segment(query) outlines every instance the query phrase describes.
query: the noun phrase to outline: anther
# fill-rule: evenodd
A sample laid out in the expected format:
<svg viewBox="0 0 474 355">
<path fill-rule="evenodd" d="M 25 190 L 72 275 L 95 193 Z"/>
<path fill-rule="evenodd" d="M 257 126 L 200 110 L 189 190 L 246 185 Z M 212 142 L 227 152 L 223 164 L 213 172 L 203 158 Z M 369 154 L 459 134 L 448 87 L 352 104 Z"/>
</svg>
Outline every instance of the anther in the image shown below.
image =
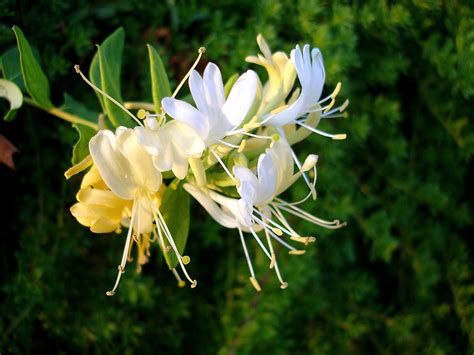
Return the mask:
<svg viewBox="0 0 474 355">
<path fill-rule="evenodd" d="M 274 227 L 272 227 L 272 230 L 276 235 L 281 236 L 283 235 L 283 233 L 281 229 Z"/>
<path fill-rule="evenodd" d="M 241 153 L 245 148 L 247 140 L 245 139 L 243 139 L 240 144 L 238 149 L 238 153 Z"/>
<path fill-rule="evenodd" d="M 261 288 L 257 280 L 253 277 L 249 277 L 250 280 L 253 286 L 256 290 L 258 292 L 262 291 L 261 290 Z"/>
<path fill-rule="evenodd" d="M 339 93 L 341 89 L 342 84 L 340 83 L 342 82 L 338 82 L 335 89 L 334 90 L 330 97 L 333 99 L 337 98 L 336 97 Z"/>
<path fill-rule="evenodd" d="M 337 134 L 333 136 L 332 139 L 335 140 L 343 140 L 347 138 L 347 134 Z"/>
<path fill-rule="evenodd" d="M 147 117 L 147 113 L 144 109 L 140 109 L 139 111 L 138 109 L 137 116 L 139 119 L 143 119 Z"/>
<path fill-rule="evenodd" d="M 339 112 L 343 112 L 348 106 L 350 102 L 348 101 L 350 100 L 346 99 L 343 104 L 339 107 Z"/>
<path fill-rule="evenodd" d="M 307 251 L 303 250 L 290 250 L 288 253 L 288 254 L 293 255 L 302 255 Z"/>
<path fill-rule="evenodd" d="M 197 284 L 197 280 L 194 280 L 191 285 L 190 287 L 192 288 L 196 288 Z"/>
<path fill-rule="evenodd" d="M 272 258 L 269 266 L 270 270 L 271 268 L 272 270 L 275 265 L 276 261 L 276 256 L 273 252 L 272 254 Z"/>
<path fill-rule="evenodd" d="M 288 287 L 288 283 L 286 282 L 285 282 L 281 284 L 280 288 L 282 289 L 286 289 Z"/>
<path fill-rule="evenodd" d="M 106 291 L 106 295 L 110 297 L 113 296 L 114 296 L 115 292 L 113 291 Z"/>
<path fill-rule="evenodd" d="M 330 103 L 327 107 L 323 112 L 323 113 L 327 113 L 330 109 L 331 110 L 335 103 L 336 102 L 334 98 L 333 98 Z"/>
</svg>

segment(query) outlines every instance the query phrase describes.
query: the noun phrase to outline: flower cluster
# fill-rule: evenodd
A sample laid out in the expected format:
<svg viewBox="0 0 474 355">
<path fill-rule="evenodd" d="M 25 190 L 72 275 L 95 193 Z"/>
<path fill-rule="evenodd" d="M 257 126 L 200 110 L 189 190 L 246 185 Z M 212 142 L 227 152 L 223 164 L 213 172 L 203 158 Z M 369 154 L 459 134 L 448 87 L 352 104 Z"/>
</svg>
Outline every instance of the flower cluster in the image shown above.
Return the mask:
<svg viewBox="0 0 474 355">
<path fill-rule="evenodd" d="M 134 243 L 137 247 L 138 269 L 148 260 L 150 245 L 156 241 L 164 254 L 173 254 L 177 264 L 169 266 L 182 286 L 181 272 L 194 288 L 198 283 L 187 270 L 190 259 L 177 244 L 163 212 L 164 196 L 168 189 L 183 189 L 197 201 L 217 223 L 225 227 L 237 230 L 249 268 L 251 282 L 257 291 L 261 289 L 253 268 L 247 238 L 254 239 L 263 251 L 283 288 L 287 287 L 279 268 L 276 257 L 274 243 L 279 243 L 293 255 L 303 254 L 305 250 L 297 249 L 294 245 L 311 243 L 316 239 L 311 236 L 303 236 L 293 229 L 285 216 L 292 215 L 324 228 L 338 228 L 344 225 L 337 220 L 325 221 L 304 211 L 299 205 L 309 199 L 316 199 L 317 155 L 311 154 L 303 160 L 299 159 L 292 146 L 314 133 L 337 140 L 345 138 L 345 134 L 330 134 L 316 128 L 321 119 L 342 116 L 348 101 L 337 107 L 333 107 L 341 84 L 328 96 L 321 99 L 325 78 L 325 71 L 321 51 L 308 45 L 294 47 L 289 56 L 282 52 L 273 53 L 261 35 L 256 40 L 263 54 L 246 58 L 247 62 L 263 66 L 268 74 L 268 81 L 263 84 L 254 70 L 249 70 L 224 86 L 220 68 L 212 62 L 207 65 L 202 76 L 192 68 L 186 77 L 192 97 L 193 104 L 176 98 L 184 80 L 171 96 L 162 98 L 160 110 L 153 110 L 146 104 L 134 114 L 126 107 L 88 80 L 76 66 L 76 71 L 99 93 L 126 112 L 136 123 L 136 127 L 119 127 L 114 131 L 101 128 L 89 142 L 90 156 L 73 169 L 71 174 L 92 166 L 84 177 L 71 212 L 78 221 L 95 233 L 120 232 L 122 227 L 129 228 L 114 288 L 106 294 L 113 295 L 117 288 Z M 308 187 L 308 196 L 297 202 L 286 202 L 279 197 L 301 177 Z"/>
</svg>

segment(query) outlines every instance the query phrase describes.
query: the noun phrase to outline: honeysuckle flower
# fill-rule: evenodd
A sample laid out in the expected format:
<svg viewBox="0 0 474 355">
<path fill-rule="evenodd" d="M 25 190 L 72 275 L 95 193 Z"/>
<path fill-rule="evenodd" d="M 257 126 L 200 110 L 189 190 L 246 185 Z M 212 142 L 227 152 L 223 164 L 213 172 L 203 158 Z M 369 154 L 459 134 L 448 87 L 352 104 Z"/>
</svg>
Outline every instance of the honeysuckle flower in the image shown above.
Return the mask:
<svg viewBox="0 0 474 355">
<path fill-rule="evenodd" d="M 162 99 L 162 105 L 166 113 L 176 120 L 187 124 L 195 130 L 204 141 L 207 147 L 219 143 L 235 129 L 239 126 L 246 117 L 254 101 L 257 90 L 258 79 L 256 73 L 250 70 L 240 76 L 232 88 L 226 100 L 224 93 L 224 87 L 221 74 L 219 68 L 213 63 L 209 63 L 206 67 L 202 78 L 195 69 L 191 74 L 189 80 L 189 85 L 193 99 L 196 104 L 197 108 L 183 101 L 168 97 Z"/>
<path fill-rule="evenodd" d="M 145 121 L 145 127 L 138 126 L 134 128 L 137 135 L 138 142 L 142 145 L 153 158 L 153 165 L 161 172 L 172 170 L 175 176 L 181 180 L 185 178 L 188 170 L 188 158 L 200 158 L 205 148 L 204 142 L 194 129 L 183 123 L 178 121 L 171 121 L 161 126 L 158 123 L 155 117 L 148 117 Z"/>
<path fill-rule="evenodd" d="M 202 77 L 194 69 L 189 78 L 189 85 L 193 99 L 197 108 L 184 101 L 169 97 L 162 99 L 162 106 L 165 112 L 176 120 L 185 123 L 194 129 L 202 139 L 206 146 L 229 175 L 230 174 L 220 157 L 211 146 L 221 144 L 234 148 L 235 146 L 224 141 L 224 138 L 240 133 L 237 129 L 248 115 L 256 96 L 258 85 L 258 78 L 255 72 L 250 70 L 240 76 L 233 86 L 227 98 L 224 93 L 224 87 L 220 70 L 214 63 L 209 63 L 206 67 Z"/>
<path fill-rule="evenodd" d="M 314 237 L 304 237 L 300 235 L 292 228 L 282 212 L 286 212 L 326 228 L 339 228 L 345 225 L 337 220 L 333 221 L 326 221 L 311 215 L 297 206 L 306 200 L 311 193 L 304 199 L 295 203 L 289 203 L 282 200 L 277 196 L 287 189 L 305 172 L 314 169 L 317 162 L 317 156 L 309 155 L 300 169 L 295 174 L 293 159 L 289 145 L 284 141 L 277 141 L 263 154 L 259 156 L 256 173 L 244 166 L 234 166 L 233 171 L 238 181 L 237 190 L 241 199 L 230 198 L 208 189 L 185 183 L 184 188 L 199 202 L 216 221 L 225 227 L 238 229 L 242 245 L 250 271 L 252 285 L 259 291 L 260 287 L 256 278 L 245 241 L 243 232 L 250 233 L 258 243 L 270 261 L 270 268 L 274 268 L 282 288 L 286 288 L 287 284 L 283 279 L 280 273 L 272 243 L 272 239 L 277 241 L 289 250 L 290 254 L 298 255 L 304 253 L 304 250 L 298 250 L 281 238 L 286 235 L 292 240 L 306 244 L 315 241 Z M 262 230 L 265 234 L 267 246 L 265 246 L 257 233 Z M 316 174 L 312 184 L 316 184 Z"/>
<path fill-rule="evenodd" d="M 96 166 L 94 164 L 89 171 L 84 175 L 80 189 L 76 196 L 78 202 L 72 206 L 70 210 L 73 216 L 77 219 L 79 223 L 89 228 L 94 233 L 107 233 L 119 230 L 122 224 L 123 219 L 127 217 L 127 211 L 131 210 L 132 203 L 119 197 L 110 191 L 101 177 Z"/>
<path fill-rule="evenodd" d="M 122 127 L 118 127 L 115 133 L 107 130 L 100 130 L 89 142 L 89 149 L 93 160 L 100 174 L 108 188 L 116 195 L 124 200 L 133 201 L 129 228 L 116 282 L 113 289 L 106 294 L 113 295 L 118 286 L 121 276 L 124 271 L 133 236 L 137 238 L 144 235 L 157 231 L 161 241 L 160 245 L 165 245 L 162 241 L 164 235 L 178 259 L 180 265 L 185 275 L 195 288 L 197 282 L 190 278 L 184 265 L 189 263 L 189 257 L 183 256 L 179 253 L 163 217 L 158 207 L 155 196 L 162 186 L 162 175 L 154 166 L 152 157 L 139 142 L 135 130 Z"/>
<path fill-rule="evenodd" d="M 262 115 L 266 114 L 278 106 L 281 106 L 293 87 L 296 76 L 296 72 L 293 63 L 284 52 L 280 51 L 272 53 L 267 43 L 260 33 L 257 37 L 257 42 L 263 55 L 251 56 L 246 57 L 245 61 L 263 66 L 267 71 L 269 79 L 263 88 L 262 99 L 257 115 Z"/>
<path fill-rule="evenodd" d="M 297 124 L 316 133 L 338 140 L 347 138 L 345 134 L 331 134 L 317 129 L 305 123 L 308 114 L 312 112 L 319 112 L 322 117 L 337 117 L 339 112 L 344 111 L 348 104 L 347 100 L 339 107 L 332 109 L 341 87 L 339 82 L 332 94 L 320 100 L 321 95 L 325 80 L 325 72 L 322 54 L 318 48 L 314 48 L 310 51 L 310 46 L 305 44 L 302 51 L 298 44 L 292 51 L 290 55 L 292 63 L 294 64 L 301 87 L 300 93 L 297 99 L 293 101 L 290 105 L 285 105 L 277 108 L 268 114 L 262 116 L 261 120 L 262 124 L 280 127 L 290 124 Z M 321 106 L 325 103 L 331 100 L 327 106 Z"/>
</svg>

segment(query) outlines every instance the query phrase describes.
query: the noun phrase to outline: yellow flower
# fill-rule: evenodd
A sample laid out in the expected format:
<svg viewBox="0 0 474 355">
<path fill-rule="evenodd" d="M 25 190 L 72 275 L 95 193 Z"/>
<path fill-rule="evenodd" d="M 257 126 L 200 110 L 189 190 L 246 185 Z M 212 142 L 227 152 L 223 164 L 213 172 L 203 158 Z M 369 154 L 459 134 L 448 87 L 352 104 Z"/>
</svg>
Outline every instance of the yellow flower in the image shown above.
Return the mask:
<svg viewBox="0 0 474 355">
<path fill-rule="evenodd" d="M 268 82 L 264 86 L 262 100 L 258 113 L 258 115 L 264 115 L 276 108 L 285 105 L 285 100 L 292 89 L 295 81 L 296 75 L 295 67 L 286 53 L 279 51 L 272 54 L 270 49 L 267 43 L 260 33 L 257 37 L 257 42 L 263 55 L 259 54 L 256 56 L 248 56 L 246 59 L 247 62 L 254 63 L 263 66 L 267 70 L 269 78 Z"/>
<path fill-rule="evenodd" d="M 92 165 L 91 169 L 84 175 L 80 189 L 76 196 L 78 202 L 72 206 L 70 210 L 73 216 L 77 219 L 79 223 L 89 228 L 93 233 L 107 233 L 120 230 L 122 219 L 126 218 L 129 214 L 132 206 L 132 201 L 123 199 L 114 194 L 106 185 L 99 173 L 96 166 Z"/>
</svg>

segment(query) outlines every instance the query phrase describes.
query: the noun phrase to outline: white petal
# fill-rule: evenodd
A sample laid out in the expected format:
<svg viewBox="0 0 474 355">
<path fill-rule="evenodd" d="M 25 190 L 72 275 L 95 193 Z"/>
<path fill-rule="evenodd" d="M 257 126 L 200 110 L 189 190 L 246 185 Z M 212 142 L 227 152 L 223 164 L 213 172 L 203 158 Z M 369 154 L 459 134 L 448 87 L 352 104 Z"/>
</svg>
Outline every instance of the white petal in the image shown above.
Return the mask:
<svg viewBox="0 0 474 355">
<path fill-rule="evenodd" d="M 203 80 L 197 71 L 193 70 L 190 76 L 188 81 L 191 93 L 198 109 L 203 115 L 207 115 L 207 102 L 205 96 L 204 89 Z"/>
<path fill-rule="evenodd" d="M 162 145 L 159 138 L 159 135 L 154 131 L 144 127 L 138 126 L 133 129 L 135 130 L 138 142 L 141 145 L 146 149 L 149 154 L 154 155 L 158 155 Z"/>
<path fill-rule="evenodd" d="M 276 171 L 272 158 L 271 154 L 263 154 L 260 155 L 257 167 L 259 184 L 255 204 L 258 205 L 267 203 L 273 199 L 276 188 Z"/>
<path fill-rule="evenodd" d="M 98 169 L 102 178 L 113 193 L 126 200 L 130 200 L 134 198 L 134 190 L 137 187 L 131 175 L 131 168 L 129 163 L 123 155 L 115 150 L 115 137 L 111 131 L 101 130 L 89 141 L 89 149 L 94 162 Z"/>
<path fill-rule="evenodd" d="M 174 146 L 178 147 L 178 151 L 186 157 L 200 157 L 205 148 L 204 142 L 194 129 L 185 124 L 178 121 L 172 121 L 166 125 L 164 129 L 166 130 Z"/>
<path fill-rule="evenodd" d="M 239 186 L 237 189 L 241 197 L 248 201 L 253 202 L 256 193 L 258 189 L 258 180 L 254 173 L 249 169 L 245 167 L 241 166 L 233 166 L 233 172 L 235 176 L 239 182 Z M 247 185 L 251 185 L 251 189 L 247 186 Z M 251 195 L 249 194 L 253 191 Z"/>
<path fill-rule="evenodd" d="M 227 119 L 232 125 L 234 127 L 238 126 L 244 119 L 248 113 L 255 99 L 258 83 L 258 79 L 257 75 L 254 71 L 250 70 L 240 76 L 240 77 L 233 86 L 227 100 L 222 108 L 222 110 Z"/>
<path fill-rule="evenodd" d="M 175 154 L 172 169 L 173 172 L 176 177 L 181 180 L 185 178 L 187 174 L 188 170 L 188 162 L 187 158 L 177 154 Z"/>
<path fill-rule="evenodd" d="M 131 129 L 127 129 L 126 131 L 122 131 L 120 135 L 117 138 L 116 142 L 117 148 L 127 159 L 130 165 L 132 175 L 137 185 L 152 193 L 156 192 L 160 188 L 162 181 L 160 172 L 156 170 L 152 162 L 152 158 L 144 148 L 139 143 L 135 131 Z"/>
<path fill-rule="evenodd" d="M 183 186 L 186 191 L 195 198 L 216 222 L 227 228 L 237 228 L 238 224 L 233 215 L 225 212 L 206 194 L 200 189 L 190 184 L 184 184 Z"/>
<path fill-rule="evenodd" d="M 220 108 L 224 105 L 225 100 L 224 91 L 224 87 L 220 70 L 214 63 L 210 62 L 206 67 L 203 76 L 203 81 L 208 105 L 211 105 Z"/>
<path fill-rule="evenodd" d="M 209 132 L 209 123 L 207 117 L 205 116 L 195 108 L 189 104 L 183 101 L 167 97 L 162 100 L 162 105 L 167 114 L 168 114 L 176 120 L 187 124 L 191 127 L 196 130 L 203 140 L 207 139 Z"/>
</svg>

